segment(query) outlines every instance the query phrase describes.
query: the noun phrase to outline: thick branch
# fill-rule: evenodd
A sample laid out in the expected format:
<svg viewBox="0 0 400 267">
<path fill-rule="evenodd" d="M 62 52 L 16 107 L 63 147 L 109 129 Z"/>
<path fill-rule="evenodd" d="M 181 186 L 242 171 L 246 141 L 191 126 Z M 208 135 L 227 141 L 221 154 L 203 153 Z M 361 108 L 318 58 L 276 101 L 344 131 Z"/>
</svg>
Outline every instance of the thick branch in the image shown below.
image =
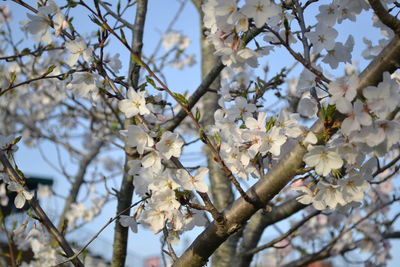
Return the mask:
<svg viewBox="0 0 400 267">
<path fill-rule="evenodd" d="M 129 147 L 125 147 L 125 159 L 124 172 L 120 190 L 118 194 L 117 214 L 129 215 L 130 211 L 129 207 L 131 204 L 134 188 L 133 183 L 133 176 L 128 174 L 129 168 L 127 164 L 133 157 Z M 115 227 L 113 248 L 112 265 L 114 267 L 121 267 L 125 266 L 126 255 L 128 239 L 129 228 L 123 226 L 118 222 L 116 222 Z M 140 57 L 142 52 L 143 42 L 143 30 L 144 28 L 147 10 L 147 0 L 139 0 L 137 3 L 137 7 L 135 19 L 134 28 L 132 39 L 132 52 Z M 129 69 L 129 84 L 135 89 L 137 88 L 140 72 L 140 66 L 131 58 Z M 126 129 L 132 123 L 132 119 L 126 119 L 124 124 Z"/>
<path fill-rule="evenodd" d="M 224 213 L 227 221 L 227 231 L 221 232 L 216 232 L 217 228 L 214 222 L 209 225 L 197 238 L 178 260 L 174 264 L 175 267 L 180 266 L 201 266 L 205 264 L 212 253 L 231 235 L 237 230 L 241 228 L 246 222 L 259 208 L 249 203 L 242 198 L 238 198 Z M 296 174 L 296 171 L 303 166 L 303 157 L 307 150 L 298 143 L 284 156 L 274 169 L 270 170 L 265 179 L 262 179 L 249 189 L 247 194 L 258 200 L 265 205 L 287 185 Z M 363 72 L 360 77 L 359 91 L 369 85 L 375 85 L 382 80 L 382 73 L 386 71 L 392 72 L 398 68 L 400 55 L 400 39 L 396 36 L 388 45 Z M 315 133 L 321 133 L 324 129 L 323 122 L 319 119 L 311 129 Z"/>
<path fill-rule="evenodd" d="M 220 166 L 214 159 L 214 155 L 210 150 L 206 150 L 207 164 L 209 169 L 210 189 L 215 207 L 220 211 L 224 210 L 234 200 L 234 196 L 230 179 L 225 175 Z M 214 46 L 206 38 L 203 23 L 204 14 L 201 8 L 201 0 L 191 0 L 196 7 L 200 16 L 201 56 L 201 63 L 202 77 L 203 81 L 207 80 L 207 76 L 208 72 L 212 71 L 214 66 L 221 66 L 222 64 L 214 54 L 215 52 Z M 212 259 L 212 267 L 231 267 L 235 253 L 238 240 L 237 235 L 234 235 L 222 244 L 214 253 Z M 219 108 L 218 103 L 218 94 L 209 92 L 204 94 L 203 98 L 201 100 L 203 105 L 202 112 L 202 118 L 201 123 L 204 128 L 208 125 L 215 125 L 214 116 L 215 111 Z M 220 88 L 220 78 L 218 75 L 211 84 L 205 88 L 204 92 L 206 92 L 209 87 L 216 88 Z M 198 100 L 192 98 L 192 103 L 196 103 Z M 219 72 L 223 69 L 222 68 L 218 68 Z M 173 120 L 179 121 L 176 117 Z M 199 93 L 196 95 L 202 97 Z"/>
<path fill-rule="evenodd" d="M 378 17 L 380 21 L 391 29 L 398 35 L 400 35 L 400 21 L 395 17 L 390 14 L 381 3 L 381 0 L 368 0 L 368 1 L 375 13 Z"/>
</svg>

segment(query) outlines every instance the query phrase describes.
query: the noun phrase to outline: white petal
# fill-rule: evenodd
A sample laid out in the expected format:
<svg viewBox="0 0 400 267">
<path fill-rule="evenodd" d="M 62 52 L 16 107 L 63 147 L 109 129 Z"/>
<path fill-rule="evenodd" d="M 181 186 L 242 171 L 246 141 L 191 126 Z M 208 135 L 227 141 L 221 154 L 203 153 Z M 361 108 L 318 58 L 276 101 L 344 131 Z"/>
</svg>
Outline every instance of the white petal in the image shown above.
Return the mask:
<svg viewBox="0 0 400 267">
<path fill-rule="evenodd" d="M 26 200 L 25 199 L 25 198 L 22 193 L 18 193 L 16 197 L 15 198 L 14 203 L 16 207 L 16 208 L 21 209 L 24 205 Z"/>
</svg>

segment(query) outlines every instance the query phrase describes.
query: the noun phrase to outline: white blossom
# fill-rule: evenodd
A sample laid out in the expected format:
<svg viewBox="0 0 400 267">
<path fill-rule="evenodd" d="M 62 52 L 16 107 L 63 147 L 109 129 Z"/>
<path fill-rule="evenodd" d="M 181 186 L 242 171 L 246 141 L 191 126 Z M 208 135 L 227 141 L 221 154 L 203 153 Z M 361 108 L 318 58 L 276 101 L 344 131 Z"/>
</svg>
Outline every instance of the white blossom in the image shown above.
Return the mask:
<svg viewBox="0 0 400 267">
<path fill-rule="evenodd" d="M 25 190 L 23 186 L 15 182 L 10 182 L 7 187 L 8 189 L 8 190 L 12 191 L 17 192 L 17 195 L 14 200 L 14 205 L 15 203 L 16 208 L 21 209 L 25 204 L 26 200 L 30 200 L 33 198 L 33 194 L 32 194 L 26 190 Z"/>
<path fill-rule="evenodd" d="M 135 125 L 130 125 L 126 131 L 125 133 L 127 138 L 127 145 L 133 147 L 137 147 L 137 149 L 138 153 L 142 155 L 143 154 L 146 147 L 152 147 L 154 144 L 153 137 L 152 139 L 141 126 Z"/>
<path fill-rule="evenodd" d="M 249 18 L 253 18 L 255 22 L 256 27 L 261 28 L 267 21 L 267 19 L 278 15 L 281 11 L 280 7 L 270 0 L 246 0 L 246 4 L 240 10 L 241 12 Z"/>
<path fill-rule="evenodd" d="M 328 208 L 331 209 L 335 209 L 337 205 L 342 205 L 342 206 L 346 205 L 347 202 L 343 199 L 343 195 L 341 191 L 341 187 L 338 185 L 330 184 L 323 181 L 319 181 L 317 185 L 318 191 L 314 198 L 313 205 L 317 210 L 323 210 Z"/>
<path fill-rule="evenodd" d="M 330 105 L 336 105 L 336 109 L 340 112 L 344 114 L 351 112 L 352 108 L 351 102 L 355 97 L 357 93 L 357 89 L 359 84 L 358 76 L 351 76 L 348 81 L 343 78 L 338 79 L 334 81 L 329 84 L 329 93 L 332 95 L 330 99 Z"/>
<path fill-rule="evenodd" d="M 87 46 L 86 42 L 82 39 L 76 39 L 78 40 L 67 41 L 65 44 L 66 48 L 70 51 L 70 55 L 67 60 L 67 64 L 72 67 L 78 60 L 81 55 L 85 61 L 90 63 L 93 59 L 92 53 L 93 53 L 92 49 Z"/>
<path fill-rule="evenodd" d="M 322 146 L 314 146 L 309 149 L 308 153 L 304 155 L 303 159 L 306 164 L 310 167 L 314 167 L 317 174 L 324 176 L 328 175 L 332 169 L 337 169 L 343 166 L 343 161 L 339 155 L 333 149 Z"/>
<path fill-rule="evenodd" d="M 120 224 L 124 227 L 128 227 L 133 231 L 131 232 L 137 233 L 138 231 L 138 226 L 136 221 L 134 217 L 133 216 L 121 215 L 119 220 Z"/>
<path fill-rule="evenodd" d="M 335 38 L 337 37 L 338 33 L 334 28 L 327 26 L 323 24 L 317 24 L 315 31 L 309 32 L 305 34 L 310 40 L 313 45 L 313 49 L 312 51 L 316 54 L 320 52 L 324 49 L 328 50 L 332 50 L 334 48 L 335 44 Z"/>
<path fill-rule="evenodd" d="M 262 135 L 262 139 L 260 149 L 259 147 L 259 152 L 263 154 L 265 154 L 268 152 L 275 156 L 279 156 L 281 151 L 281 146 L 286 142 L 287 138 L 281 131 L 279 128 L 274 126 L 266 133 Z"/>
<path fill-rule="evenodd" d="M 150 113 L 149 109 L 146 107 L 145 92 L 137 92 L 131 87 L 130 87 L 127 94 L 128 98 L 129 99 L 124 99 L 119 102 L 118 105 L 120 110 L 124 113 L 127 118 L 130 118 L 139 114 L 141 115 L 145 115 Z"/>
<path fill-rule="evenodd" d="M 200 167 L 194 176 L 190 175 L 186 170 L 180 169 L 177 172 L 178 181 L 185 190 L 195 190 L 203 193 L 207 193 L 208 191 L 208 186 L 203 180 L 209 171 L 208 168 L 202 167 Z"/>
</svg>

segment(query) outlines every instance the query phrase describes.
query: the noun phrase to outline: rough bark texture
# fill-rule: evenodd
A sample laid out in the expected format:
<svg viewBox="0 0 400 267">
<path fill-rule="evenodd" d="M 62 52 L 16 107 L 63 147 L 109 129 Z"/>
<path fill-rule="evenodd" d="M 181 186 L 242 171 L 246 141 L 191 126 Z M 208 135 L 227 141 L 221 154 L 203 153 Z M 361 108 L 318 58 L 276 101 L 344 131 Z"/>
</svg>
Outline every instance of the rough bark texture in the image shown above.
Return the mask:
<svg viewBox="0 0 400 267">
<path fill-rule="evenodd" d="M 200 234 L 192 244 L 172 266 L 183 266 L 181 267 L 201 266 L 207 263 L 208 259 L 225 240 L 243 226 L 247 221 L 258 209 L 258 208 L 245 201 L 243 198 L 238 198 L 224 213 L 226 220 L 226 226 L 223 230 L 213 222 Z M 303 157 L 307 150 L 300 144 L 296 144 L 267 175 L 265 178 L 259 181 L 246 192 L 255 199 L 259 199 L 264 206 L 287 185 L 292 179 L 296 175 L 296 171 L 303 166 Z M 400 49 L 400 41 L 397 35 L 372 62 L 368 66 L 360 76 L 359 91 L 369 85 L 375 85 L 382 80 L 382 73 L 386 71 L 392 72 L 399 67 Z M 311 130 L 315 133 L 321 133 L 324 129 L 323 121 L 317 120 Z M 342 117 L 336 120 L 339 121 L 344 119 Z"/>
<path fill-rule="evenodd" d="M 131 205 L 134 187 L 133 184 L 133 176 L 128 175 L 128 169 L 127 162 L 134 159 L 132 148 L 125 147 L 125 159 L 124 172 L 120 190 L 118 194 L 118 201 L 116 214 L 118 214 L 125 210 L 127 211 L 122 215 L 130 215 L 130 209 L 126 209 Z M 115 267 L 121 267 L 125 266 L 128 238 L 129 228 L 121 226 L 121 225 L 117 220 L 115 227 L 113 247 L 112 266 Z M 147 9 L 147 0 L 137 0 L 137 6 L 131 45 L 133 52 L 140 57 L 143 45 L 143 33 Z M 129 69 L 129 85 L 136 89 L 139 81 L 140 66 L 131 59 Z M 124 123 L 125 129 L 133 123 L 132 119 L 126 119 Z"/>
<path fill-rule="evenodd" d="M 211 193 L 214 206 L 220 211 L 224 210 L 234 199 L 232 188 L 229 179 L 222 171 L 219 165 L 215 162 L 214 157 L 208 149 L 206 153 L 211 189 Z M 200 15 L 201 55 L 202 81 L 206 78 L 207 74 L 212 70 L 215 65 L 218 65 L 218 59 L 214 54 L 215 50 L 212 44 L 209 43 L 204 35 L 203 20 L 204 15 L 201 8 L 201 0 L 193 0 L 193 1 Z M 219 247 L 212 256 L 212 267 L 229 267 L 231 266 L 238 239 L 236 236 L 232 236 Z M 216 93 L 208 92 L 202 98 L 203 108 L 201 124 L 206 125 L 214 125 L 214 114 L 218 107 L 218 96 Z M 220 87 L 220 78 L 216 77 L 209 87 L 215 89 Z"/>
</svg>

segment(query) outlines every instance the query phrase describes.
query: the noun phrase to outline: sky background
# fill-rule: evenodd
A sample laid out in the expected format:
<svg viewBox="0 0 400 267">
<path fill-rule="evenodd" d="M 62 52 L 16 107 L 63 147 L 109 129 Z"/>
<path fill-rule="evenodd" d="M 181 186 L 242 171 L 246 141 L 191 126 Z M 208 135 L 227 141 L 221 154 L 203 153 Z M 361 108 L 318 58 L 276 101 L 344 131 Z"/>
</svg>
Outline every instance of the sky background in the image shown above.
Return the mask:
<svg viewBox="0 0 400 267">
<path fill-rule="evenodd" d="M 180 6 L 180 2 L 175 0 L 150 0 L 148 10 L 145 29 L 143 50 L 145 55 L 150 55 L 153 51 L 159 40 Z M 20 145 L 20 149 L 16 154 L 16 160 L 20 168 L 27 174 L 39 176 L 53 177 L 55 181 L 54 187 L 56 191 L 67 196 L 69 186 L 62 177 L 44 162 L 37 149 Z M 346 22 L 335 28 L 340 32 L 337 41 L 345 42 L 349 34 L 353 34 L 355 39 L 355 47 L 353 55 L 353 60 L 358 63 L 361 69 L 369 63 L 361 58 L 361 53 L 365 46 L 362 41 L 363 36 L 376 42 L 379 36 L 379 30 L 372 27 L 370 13 L 363 12 L 358 18 L 357 23 Z M 160 236 L 156 236 L 150 231 L 140 227 L 138 234 L 129 234 L 129 245 L 128 266 L 139 266 L 141 259 L 150 256 L 159 255 L 160 249 Z M 197 61 L 200 61 L 199 34 L 199 17 L 193 5 L 189 1 L 172 29 L 190 37 L 192 41 L 187 52 L 197 54 Z M 200 69 L 199 64 L 181 71 L 173 68 L 168 68 L 163 72 L 167 80 L 168 86 L 176 92 L 193 91 L 200 82 Z M 71 238 L 79 241 L 83 244 L 88 240 L 115 214 L 116 201 L 112 201 L 105 206 L 102 213 L 91 223 L 78 230 Z M 90 249 L 108 258 L 111 256 L 114 225 L 110 225 L 90 247 Z M 282 49 L 277 49 L 275 53 L 271 54 L 267 59 L 263 60 L 262 65 L 267 63 L 272 73 L 279 71 L 282 67 L 291 65 L 293 61 L 287 52 Z M 73 11 L 75 29 L 81 33 L 88 33 L 93 30 L 93 25 L 88 18 L 86 12 L 78 11 Z M 1 2 L 9 5 L 14 19 L 13 30 L 17 38 L 23 36 L 19 29 L 18 21 L 26 19 L 27 10 L 14 3 Z M 183 163 L 191 166 L 204 163 L 198 145 L 189 150 L 185 150 L 183 157 Z M 123 61 L 123 68 L 119 74 L 127 73 L 129 55 L 126 49 L 116 42 L 112 42 L 107 51 L 111 54 L 120 53 Z M 51 214 L 60 213 L 63 206 L 59 199 L 51 198 L 49 202 L 42 202 L 45 209 Z M 182 251 L 182 247 L 186 247 L 201 231 L 197 228 L 189 234 L 185 234 L 181 240 L 182 246 L 176 249 L 179 255 Z M 394 251 L 400 247 L 397 241 L 393 253 L 394 258 L 387 266 L 394 267 L 400 263 L 400 255 Z M 306 22 L 310 24 L 315 23 L 315 9 L 310 9 L 306 15 Z M 45 143 L 42 147 L 51 158 L 56 152 L 52 145 Z M 342 63 L 336 71 L 331 72 L 339 76 L 344 72 Z M 291 76 L 297 76 L 302 69 L 298 67 L 292 72 Z M 129 21 L 133 21 L 134 9 L 131 9 L 131 18 L 124 16 Z M 263 238 L 268 238 L 272 233 L 267 231 Z M 25 1 L 34 6 L 36 1 Z M 77 168 L 72 164 L 68 164 L 70 169 Z M 68 155 L 64 153 L 64 157 L 68 162 Z M 60 4 L 65 1 L 55 1 Z M 322 3 L 331 1 L 318 1 Z M 161 47 L 160 52 L 164 51 Z"/>
</svg>

